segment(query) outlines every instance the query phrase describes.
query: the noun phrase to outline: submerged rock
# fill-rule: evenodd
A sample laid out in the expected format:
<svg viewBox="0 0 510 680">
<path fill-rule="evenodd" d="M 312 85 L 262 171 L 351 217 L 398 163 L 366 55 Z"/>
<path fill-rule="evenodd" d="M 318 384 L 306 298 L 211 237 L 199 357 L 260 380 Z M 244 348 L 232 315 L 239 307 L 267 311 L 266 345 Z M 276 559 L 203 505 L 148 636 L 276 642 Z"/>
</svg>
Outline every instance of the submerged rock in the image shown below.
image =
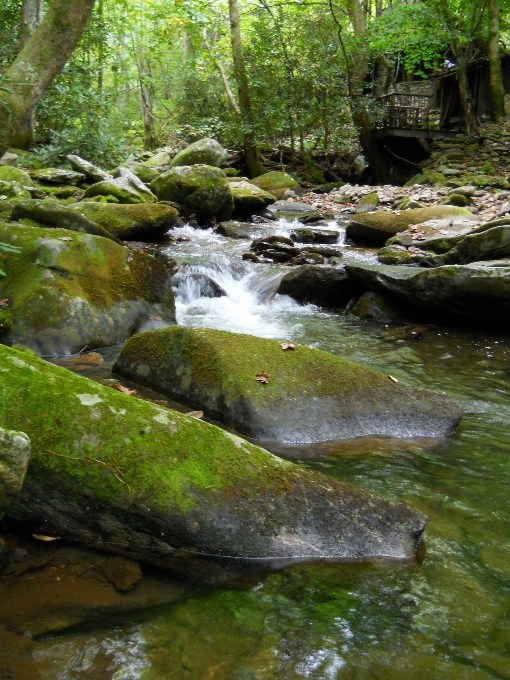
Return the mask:
<svg viewBox="0 0 510 680">
<path fill-rule="evenodd" d="M 377 321 L 381 323 L 395 323 L 401 319 L 401 311 L 395 303 L 382 294 L 369 291 L 363 294 L 349 310 L 351 314 L 362 319 L 369 319 Z"/>
<path fill-rule="evenodd" d="M 9 507 L 8 515 L 33 533 L 55 536 L 159 566 L 189 572 L 191 564 L 216 556 L 264 560 L 266 568 L 272 567 L 270 560 L 304 559 L 389 557 L 402 558 L 414 556 L 427 519 L 419 512 L 403 504 L 392 504 L 359 490 L 283 460 L 234 435 L 202 421 L 123 394 L 41 360 L 29 352 L 0 346 L 0 365 L 3 371 L 0 386 L 0 427 L 24 429 L 32 440 L 32 459 L 20 498 Z M 263 390 L 269 385 L 256 385 Z"/>
<path fill-rule="evenodd" d="M 171 167 L 198 165 L 196 164 L 218 167 L 228 158 L 228 153 L 215 139 L 204 138 L 190 145 L 176 155 L 171 162 Z"/>
<path fill-rule="evenodd" d="M 2 519 L 4 514 L 10 503 L 18 497 L 21 490 L 30 458 L 31 450 L 29 437 L 22 432 L 6 430 L 0 427 L 0 519 Z"/>
<path fill-rule="evenodd" d="M 382 246 L 389 238 L 406 229 L 411 225 L 420 224 L 430 220 L 461 215 L 474 218 L 468 209 L 451 206 L 436 206 L 432 207 L 405 210 L 398 214 L 392 211 L 382 211 L 355 217 L 348 222 L 346 229 L 346 238 L 358 245 L 367 245 Z"/>
<path fill-rule="evenodd" d="M 195 214 L 199 220 L 214 217 L 218 220 L 228 220 L 234 209 L 234 203 L 229 184 L 223 172 L 215 167 L 204 165 L 175 167 L 162 174 L 151 183 L 151 187 L 160 201 L 172 201 L 179 205 L 183 215 L 188 216 Z"/>
<path fill-rule="evenodd" d="M 301 195 L 303 192 L 297 181 L 293 179 L 290 175 L 284 172 L 276 171 L 272 171 L 252 179 L 251 182 L 265 191 L 270 193 L 278 199 L 282 198 L 286 191 L 291 190 L 297 195 Z"/>
<path fill-rule="evenodd" d="M 175 226 L 178 218 L 178 211 L 171 206 L 160 204 L 146 204 L 128 205 L 105 203 L 81 202 L 68 207 L 71 211 L 85 216 L 121 240 L 158 239 Z"/>
<path fill-rule="evenodd" d="M 0 224 L 0 241 L 20 247 L 21 253 L 7 253 L 0 250 L 0 268 L 7 272 L 7 276 L 0 279 L 0 298 L 9 298 L 13 321 L 12 327 L 1 339 L 7 343 L 21 343 L 42 354 L 61 354 L 79 352 L 86 344 L 91 348 L 113 345 L 124 340 L 155 316 L 160 316 L 165 322 L 174 323 L 174 303 L 170 285 L 170 276 L 163 264 L 153 257 L 132 251 L 115 243 L 111 240 L 65 230 Z"/>
<path fill-rule="evenodd" d="M 462 265 L 441 266 L 433 269 L 419 270 L 409 267 L 382 265 L 346 265 L 345 269 L 353 283 L 363 289 L 384 292 L 391 296 L 405 300 L 415 306 L 428 308 L 449 316 L 459 316 L 474 320 L 486 320 L 498 325 L 508 326 L 510 307 L 510 267 L 507 262 L 500 266 L 495 263 L 480 263 Z"/>
<path fill-rule="evenodd" d="M 281 281 L 277 293 L 289 296 L 303 303 L 314 303 L 336 308 L 341 308 L 345 306 L 356 291 L 343 267 L 335 266 L 326 266 L 303 265 L 285 275 Z"/>
<path fill-rule="evenodd" d="M 294 351 L 283 351 L 278 341 L 208 329 L 174 327 L 139 334 L 130 339 L 121 352 L 113 369 L 119 374 L 147 385 L 195 409 L 202 410 L 207 416 L 252 438 L 265 441 L 307 443 L 342 439 L 368 435 L 384 435 L 400 437 L 439 436 L 449 433 L 461 420 L 462 410 L 456 402 L 440 394 L 392 382 L 387 376 L 323 351 L 297 346 Z M 257 375 L 268 375 L 267 385 L 257 381 Z"/>
<path fill-rule="evenodd" d="M 85 193 L 83 198 L 92 198 L 97 196 L 114 197 L 119 203 L 126 204 L 152 203 L 157 201 L 156 197 L 138 177 L 126 167 L 119 167 L 119 177 L 112 179 L 106 180 L 93 184 Z"/>
</svg>

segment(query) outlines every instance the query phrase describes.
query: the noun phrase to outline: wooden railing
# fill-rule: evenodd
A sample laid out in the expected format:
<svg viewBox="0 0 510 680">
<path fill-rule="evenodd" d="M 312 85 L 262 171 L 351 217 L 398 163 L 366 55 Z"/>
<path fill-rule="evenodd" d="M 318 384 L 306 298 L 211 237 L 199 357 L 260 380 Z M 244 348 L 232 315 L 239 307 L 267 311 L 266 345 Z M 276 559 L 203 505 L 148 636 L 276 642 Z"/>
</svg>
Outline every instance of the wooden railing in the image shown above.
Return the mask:
<svg viewBox="0 0 510 680">
<path fill-rule="evenodd" d="M 378 126 L 382 128 L 401 129 L 427 129 L 429 124 L 430 96 L 420 94 L 395 92 L 376 97 L 383 111 L 382 125 Z"/>
</svg>

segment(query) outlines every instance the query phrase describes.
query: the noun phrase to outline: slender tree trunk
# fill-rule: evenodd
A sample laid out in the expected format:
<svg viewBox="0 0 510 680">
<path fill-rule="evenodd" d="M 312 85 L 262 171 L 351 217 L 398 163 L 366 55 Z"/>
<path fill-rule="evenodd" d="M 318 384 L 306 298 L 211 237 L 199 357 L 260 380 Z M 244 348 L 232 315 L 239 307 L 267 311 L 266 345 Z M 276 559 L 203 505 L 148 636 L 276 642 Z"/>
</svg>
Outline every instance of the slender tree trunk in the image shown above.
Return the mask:
<svg viewBox="0 0 510 680">
<path fill-rule="evenodd" d="M 10 146 L 25 146 L 30 142 L 23 130 L 26 126 L 35 107 L 51 83 L 61 72 L 82 36 L 93 9 L 95 0 L 53 0 L 35 33 L 30 37 L 13 63 L 4 74 L 11 92 L 4 94 L 4 101 L 0 102 L 0 153 Z"/>
<path fill-rule="evenodd" d="M 33 34 L 42 20 L 43 16 L 43 0 L 23 0 L 20 36 L 22 47 Z"/>
<path fill-rule="evenodd" d="M 148 150 L 154 148 L 157 144 L 154 122 L 153 105 L 154 96 L 151 82 L 152 78 L 150 67 L 144 55 L 139 55 L 137 63 L 139 76 L 140 88 L 141 111 L 144 130 L 144 149 Z"/>
<path fill-rule="evenodd" d="M 248 169 L 253 177 L 263 174 L 263 170 L 260 163 L 253 130 L 252 110 L 242 45 L 238 4 L 237 0 L 229 0 L 229 7 L 231 30 L 231 41 L 234 66 L 239 96 L 239 106 L 242 116 L 245 129 L 243 136 L 244 138 L 244 147 Z"/>
<path fill-rule="evenodd" d="M 208 39 L 206 30 L 204 27 L 202 34 L 205 47 L 209 52 L 214 63 L 219 72 L 223 82 L 226 94 L 230 104 L 237 115 L 241 115 L 241 111 L 235 99 L 225 70 L 222 63 L 217 56 L 212 45 Z"/>
<path fill-rule="evenodd" d="M 501 58 L 499 46 L 500 33 L 499 20 L 499 7 L 498 0 L 488 0 L 489 32 L 488 53 L 490 69 L 490 82 L 495 118 L 496 122 L 500 122 L 505 113 L 504 110 L 504 90 L 501 65 Z"/>
<path fill-rule="evenodd" d="M 479 133 L 479 123 L 476 111 L 476 107 L 472 97 L 469 85 L 467 63 L 467 56 L 462 46 L 458 37 L 454 36 L 452 39 L 452 49 L 459 71 L 459 92 L 467 129 L 468 133 L 478 135 Z"/>
</svg>

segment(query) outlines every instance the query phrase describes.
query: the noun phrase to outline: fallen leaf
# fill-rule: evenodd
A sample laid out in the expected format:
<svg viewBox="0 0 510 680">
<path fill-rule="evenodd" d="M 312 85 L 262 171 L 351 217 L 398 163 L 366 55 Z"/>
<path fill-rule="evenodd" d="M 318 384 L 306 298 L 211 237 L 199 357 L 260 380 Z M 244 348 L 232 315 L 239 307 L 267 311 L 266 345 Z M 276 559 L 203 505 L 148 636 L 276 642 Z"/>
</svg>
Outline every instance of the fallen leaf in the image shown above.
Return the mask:
<svg viewBox="0 0 510 680">
<path fill-rule="evenodd" d="M 264 372 L 260 373 L 255 376 L 255 380 L 260 382 L 266 384 L 268 383 L 270 378 L 268 374 Z"/>
<path fill-rule="evenodd" d="M 160 322 L 162 321 L 162 317 L 160 316 L 156 316 L 155 315 L 154 320 Z"/>
<path fill-rule="evenodd" d="M 388 375 L 388 378 L 395 383 L 396 383 L 400 382 L 394 377 L 390 375 Z"/>
<path fill-rule="evenodd" d="M 166 400 L 152 399 L 148 401 L 150 401 L 153 403 L 167 407 L 168 405 L 168 401 Z"/>
<path fill-rule="evenodd" d="M 72 241 L 72 238 L 70 237 L 60 237 L 59 240 L 66 241 Z"/>
<path fill-rule="evenodd" d="M 186 415 L 199 419 L 202 419 L 204 414 L 204 412 L 202 411 L 193 411 L 186 413 Z"/>
<path fill-rule="evenodd" d="M 295 350 L 296 346 L 294 344 L 288 343 L 280 343 L 282 350 Z"/>
<path fill-rule="evenodd" d="M 32 535 L 33 537 L 39 541 L 50 542 L 57 540 L 59 540 L 59 537 L 52 537 L 43 535 L 33 534 Z"/>
<path fill-rule="evenodd" d="M 133 396 L 137 394 L 137 390 L 132 390 L 122 385 L 118 382 L 111 385 L 112 388 L 120 392 L 130 396 Z"/>
<path fill-rule="evenodd" d="M 9 298 L 5 298 L 0 300 L 0 308 L 7 308 L 9 305 Z"/>
</svg>

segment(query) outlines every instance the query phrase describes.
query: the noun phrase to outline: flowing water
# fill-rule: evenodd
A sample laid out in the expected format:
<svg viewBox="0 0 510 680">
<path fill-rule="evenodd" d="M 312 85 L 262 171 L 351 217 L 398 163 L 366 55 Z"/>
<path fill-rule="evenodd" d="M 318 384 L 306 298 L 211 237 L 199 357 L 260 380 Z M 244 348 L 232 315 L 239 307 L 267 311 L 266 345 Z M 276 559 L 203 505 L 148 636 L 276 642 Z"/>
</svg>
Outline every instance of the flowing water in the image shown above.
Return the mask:
<svg viewBox="0 0 510 680">
<path fill-rule="evenodd" d="M 305 306 L 273 293 L 285 268 L 241 261 L 247 242 L 229 240 L 213 233 L 184 227 L 180 232 L 191 240 L 171 246 L 168 251 L 188 270 L 207 275 L 224 289 L 226 297 L 203 297 L 204 280 L 183 277 L 176 289 L 178 323 L 242 332 L 319 347 L 380 370 L 409 383 L 445 392 L 462 403 L 466 413 L 458 432 L 442 441 L 403 441 L 371 439 L 300 448 L 282 447 L 274 452 L 389 499 L 405 501 L 425 512 L 430 519 L 426 534 L 427 554 L 421 566 L 382 561 L 365 564 L 303 564 L 231 586 L 192 587 L 179 603 L 139 613 L 113 626 L 50 637 L 37 641 L 35 656 L 41 680 L 168 680 L 364 679 L 391 680 L 510 678 L 510 398 L 510 339 L 489 330 L 430 327 L 417 337 L 310 305 Z M 374 253 L 344 247 L 345 260 L 374 261 Z M 284 233 L 290 225 L 281 224 L 278 233 Z"/>
</svg>

